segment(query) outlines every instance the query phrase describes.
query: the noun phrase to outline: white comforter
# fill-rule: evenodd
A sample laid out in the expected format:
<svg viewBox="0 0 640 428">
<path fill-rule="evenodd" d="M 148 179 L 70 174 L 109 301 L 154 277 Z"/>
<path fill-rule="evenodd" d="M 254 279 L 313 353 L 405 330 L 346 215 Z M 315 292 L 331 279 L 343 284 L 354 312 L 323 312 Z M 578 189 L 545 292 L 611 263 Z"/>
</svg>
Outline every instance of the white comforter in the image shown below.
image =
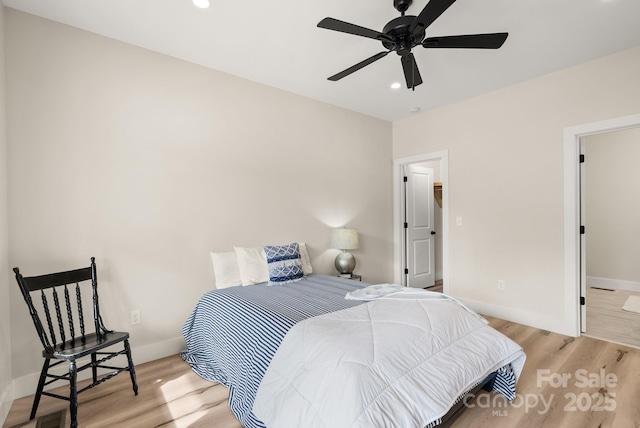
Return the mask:
<svg viewBox="0 0 640 428">
<path fill-rule="evenodd" d="M 452 300 L 427 298 L 409 299 L 385 298 L 344 310 L 308 319 L 297 324 L 288 332 L 273 359 L 261 383 L 254 403 L 253 412 L 268 428 L 357 427 L 422 427 L 444 415 L 459 396 L 493 371 L 511 362 L 517 379 L 524 363 L 525 355 L 519 345 L 486 324 L 484 320 Z"/>
</svg>

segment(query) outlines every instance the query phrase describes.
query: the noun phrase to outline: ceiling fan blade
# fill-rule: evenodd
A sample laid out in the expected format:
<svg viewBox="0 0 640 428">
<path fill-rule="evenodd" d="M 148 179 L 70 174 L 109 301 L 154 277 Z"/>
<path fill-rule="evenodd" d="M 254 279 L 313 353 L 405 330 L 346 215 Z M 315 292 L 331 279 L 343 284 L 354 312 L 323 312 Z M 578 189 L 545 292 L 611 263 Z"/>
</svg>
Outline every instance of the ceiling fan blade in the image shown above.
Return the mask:
<svg viewBox="0 0 640 428">
<path fill-rule="evenodd" d="M 508 33 L 490 33 L 486 34 L 464 35 L 441 37 L 430 37 L 425 39 L 422 43 L 423 47 L 428 48 L 464 48 L 487 49 L 496 49 L 500 48 L 508 37 Z"/>
<path fill-rule="evenodd" d="M 430 0 L 421 12 L 416 18 L 409 28 L 409 32 L 414 35 L 421 32 L 428 27 L 457 0 Z"/>
<path fill-rule="evenodd" d="M 415 87 L 419 85 L 423 82 L 420 75 L 413 53 L 409 53 L 409 54 L 401 57 L 401 61 L 403 68 L 408 89 L 412 89 L 415 90 Z"/>
<path fill-rule="evenodd" d="M 391 39 L 383 33 L 360 26 L 328 17 L 320 21 L 317 25 L 317 27 L 341 32 L 369 38 L 377 40 L 384 40 Z"/>
<path fill-rule="evenodd" d="M 387 55 L 391 51 L 384 51 L 386 52 L 381 52 L 369 58 L 368 58 L 353 66 L 348 68 L 343 71 L 332 76 L 327 79 L 331 81 L 336 81 L 341 79 L 376 61 L 382 58 Z"/>
</svg>

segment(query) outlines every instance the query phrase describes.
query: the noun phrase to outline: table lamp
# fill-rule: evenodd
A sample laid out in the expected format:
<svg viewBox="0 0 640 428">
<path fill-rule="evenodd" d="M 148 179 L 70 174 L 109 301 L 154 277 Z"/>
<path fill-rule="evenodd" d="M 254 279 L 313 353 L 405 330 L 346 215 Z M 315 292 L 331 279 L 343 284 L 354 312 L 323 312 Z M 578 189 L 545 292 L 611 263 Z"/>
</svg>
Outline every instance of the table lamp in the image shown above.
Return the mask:
<svg viewBox="0 0 640 428">
<path fill-rule="evenodd" d="M 332 248 L 343 250 L 338 254 L 335 260 L 335 266 L 338 272 L 342 275 L 352 274 L 353 271 L 356 265 L 356 261 L 353 255 L 346 250 L 359 249 L 359 241 L 357 229 L 340 228 L 332 230 L 331 243 Z"/>
</svg>

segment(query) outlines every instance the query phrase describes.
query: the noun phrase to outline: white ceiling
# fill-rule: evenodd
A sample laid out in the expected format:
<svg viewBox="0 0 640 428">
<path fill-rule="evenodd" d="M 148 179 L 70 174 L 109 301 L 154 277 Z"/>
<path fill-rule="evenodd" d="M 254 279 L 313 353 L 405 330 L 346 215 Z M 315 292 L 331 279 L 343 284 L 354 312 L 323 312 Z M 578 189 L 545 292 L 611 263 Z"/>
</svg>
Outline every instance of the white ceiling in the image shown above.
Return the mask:
<svg viewBox="0 0 640 428">
<path fill-rule="evenodd" d="M 316 24 L 326 16 L 380 31 L 387 22 L 400 15 L 393 7 L 393 0 L 212 0 L 211 8 L 204 10 L 196 8 L 190 0 L 2 0 L 7 6 L 278 88 L 393 122 L 412 115 L 411 108 L 418 107 L 424 111 L 474 96 L 605 55 L 640 45 L 640 0 L 457 0 L 427 31 L 427 37 L 507 31 L 510 35 L 503 47 L 497 50 L 454 50 L 413 48 L 424 82 L 413 92 L 406 88 L 399 56 L 392 54 L 337 82 L 327 81 L 328 77 L 383 50 L 381 43 L 374 40 L 317 28 Z M 407 14 L 418 15 L 428 0 L 415 0 Z M 402 89 L 389 89 L 395 80 L 403 84 Z"/>
</svg>

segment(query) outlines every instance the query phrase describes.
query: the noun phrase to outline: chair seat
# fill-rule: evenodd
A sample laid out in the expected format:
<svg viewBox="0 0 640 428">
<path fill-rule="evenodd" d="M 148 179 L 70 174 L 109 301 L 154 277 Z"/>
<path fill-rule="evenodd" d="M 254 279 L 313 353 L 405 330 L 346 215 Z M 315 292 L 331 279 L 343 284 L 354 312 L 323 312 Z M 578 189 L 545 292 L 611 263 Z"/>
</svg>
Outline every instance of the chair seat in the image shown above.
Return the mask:
<svg viewBox="0 0 640 428">
<path fill-rule="evenodd" d="M 113 331 L 99 335 L 94 333 L 81 337 L 73 339 L 57 345 L 51 350 L 43 350 L 43 357 L 65 360 L 77 359 L 107 347 L 123 341 L 129 338 L 129 332 L 118 332 Z"/>
</svg>

